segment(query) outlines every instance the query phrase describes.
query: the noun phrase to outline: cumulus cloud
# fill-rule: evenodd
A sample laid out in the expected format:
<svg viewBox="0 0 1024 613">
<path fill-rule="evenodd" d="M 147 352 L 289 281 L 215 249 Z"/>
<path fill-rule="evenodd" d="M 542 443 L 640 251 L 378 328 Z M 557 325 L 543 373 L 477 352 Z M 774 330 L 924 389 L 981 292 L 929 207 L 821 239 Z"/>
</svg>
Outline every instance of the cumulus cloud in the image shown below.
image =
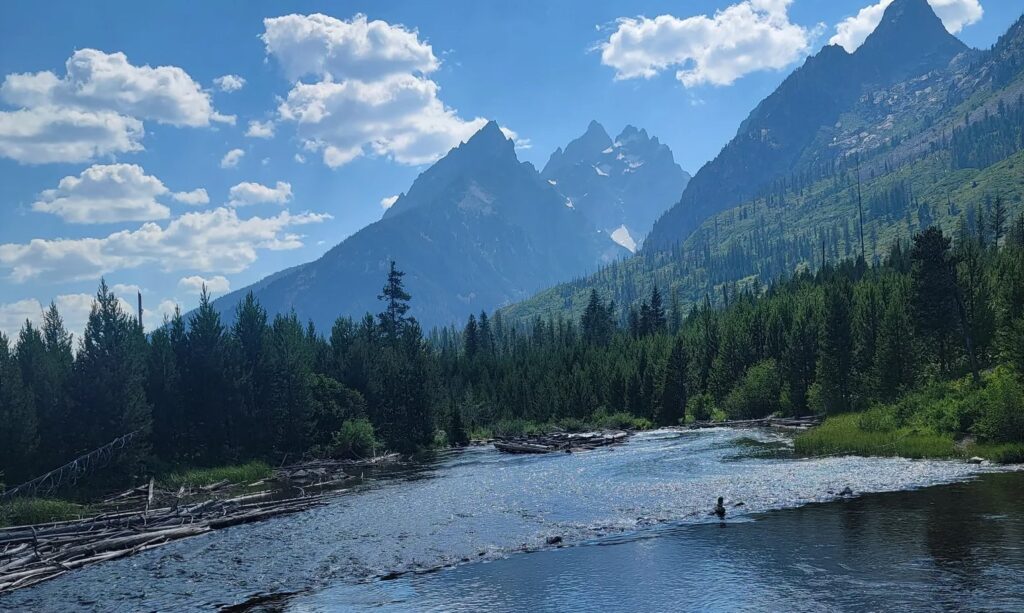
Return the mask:
<svg viewBox="0 0 1024 613">
<path fill-rule="evenodd" d="M 440 66 L 430 45 L 420 40 L 417 31 L 378 20 L 370 22 L 365 15 L 357 14 L 351 20 L 345 21 L 321 14 L 304 15 L 292 14 L 264 20 L 265 32 L 261 37 L 266 46 L 267 53 L 279 61 L 288 77 L 293 80 L 306 75 L 321 77 L 330 76 L 336 79 L 376 80 L 384 76 L 417 72 L 430 73 Z"/>
<path fill-rule="evenodd" d="M 223 156 L 220 162 L 220 168 L 235 168 L 245 153 L 242 149 L 237 149 L 237 148 L 229 151 Z"/>
<path fill-rule="evenodd" d="M 271 121 L 262 122 L 253 120 L 249 122 L 248 128 L 245 134 L 247 137 L 268 139 L 273 137 L 275 133 L 275 124 Z"/>
<path fill-rule="evenodd" d="M 61 162 L 79 163 L 114 154 L 135 152 L 143 149 L 141 142 L 144 135 L 143 123 L 137 119 L 108 111 L 87 111 L 49 106 L 7 112 L 0 110 L 0 155 L 20 162 L 34 164 Z"/>
<path fill-rule="evenodd" d="M 205 188 L 199 188 L 194 190 L 186 192 L 181 192 L 173 193 L 171 196 L 175 201 L 190 205 L 200 205 L 210 203 L 210 198 Z"/>
<path fill-rule="evenodd" d="M 196 275 L 181 278 L 178 283 L 178 289 L 189 294 L 200 295 L 204 286 L 210 294 L 222 294 L 230 291 L 230 282 L 226 277 L 219 275 L 208 278 Z"/>
<path fill-rule="evenodd" d="M 380 200 L 380 204 L 382 208 L 386 210 L 392 207 L 396 203 L 400 196 L 398 195 L 394 195 L 392 196 L 386 197 Z"/>
<path fill-rule="evenodd" d="M 32 206 L 33 210 L 58 215 L 66 222 L 84 224 L 160 220 L 170 217 L 170 208 L 157 201 L 158 197 L 168 194 L 169 190 L 158 178 L 146 174 L 141 166 L 130 164 L 114 164 L 110 165 L 93 165 L 76 176 L 63 177 L 56 188 L 43 191 Z"/>
<path fill-rule="evenodd" d="M 420 39 L 417 31 L 382 21 L 369 21 L 363 14 L 346 21 L 320 14 L 300 15 L 293 14 L 264 20 L 265 31 L 262 36 L 268 56 L 275 58 L 290 79 L 296 80 L 292 89 L 278 108 L 279 120 L 294 123 L 305 150 L 320 153 L 325 164 L 336 168 L 364 155 L 387 156 L 402 164 L 421 164 L 433 161 L 470 136 L 487 122 L 483 118 L 464 119 L 441 101 L 437 84 L 427 76 L 441 65 L 430 45 Z M 297 81 L 302 77 L 313 77 L 309 82 Z"/>
<path fill-rule="evenodd" d="M 218 89 L 224 92 L 233 92 L 241 89 L 246 84 L 246 80 L 240 76 L 232 74 L 227 74 L 214 79 L 214 83 Z"/>
<path fill-rule="evenodd" d="M 616 70 L 616 79 L 650 78 L 670 68 L 676 69 L 675 77 L 686 87 L 708 84 L 729 85 L 742 76 L 756 71 L 785 68 L 808 53 L 815 32 L 789 21 L 788 8 L 793 0 L 745 0 L 718 11 L 713 16 L 701 15 L 684 18 L 672 16 L 621 18 L 608 40 L 599 45 L 602 63 Z"/>
<path fill-rule="evenodd" d="M 311 213 L 292 214 L 286 210 L 273 217 L 241 219 L 233 208 L 220 207 L 212 210 L 187 213 L 171 221 L 164 227 L 150 221 L 135 230 L 120 231 L 103 238 L 57 239 L 34 239 L 26 243 L 0 244 L 0 269 L 5 269 L 11 281 L 44 280 L 57 281 L 95 279 L 102 275 L 146 265 L 153 265 L 165 271 L 192 270 L 200 272 L 235 273 L 246 269 L 257 259 L 259 250 L 287 250 L 302 247 L 301 236 L 291 231 L 294 227 L 326 221 L 331 215 Z"/>
<path fill-rule="evenodd" d="M 173 66 L 134 66 L 123 53 L 107 53 L 93 49 L 82 49 L 74 52 L 65 65 L 65 74 L 62 78 L 50 71 L 7 75 L 0 87 L 0 100 L 17 109 L 0 112 L 0 154 L 24 163 L 81 162 L 100 156 L 142 150 L 143 120 L 176 126 L 202 127 L 214 122 L 234 123 L 234 117 L 220 114 L 213 108 L 210 97 L 183 69 Z"/>
<path fill-rule="evenodd" d="M 836 33 L 828 43 L 839 45 L 851 53 L 857 49 L 875 29 L 881 21 L 887 7 L 892 4 L 893 0 L 881 0 L 876 3 L 863 8 L 854 16 L 848 17 L 836 26 Z M 965 26 L 975 23 L 981 19 L 984 12 L 979 0 L 928 0 L 930 5 L 942 21 L 948 31 L 953 34 L 960 32 Z"/>
<path fill-rule="evenodd" d="M 253 182 L 242 182 L 230 188 L 229 193 L 229 206 L 242 206 L 265 203 L 271 203 L 284 205 L 292 199 L 291 183 L 278 181 L 274 187 L 267 186 Z"/>
</svg>

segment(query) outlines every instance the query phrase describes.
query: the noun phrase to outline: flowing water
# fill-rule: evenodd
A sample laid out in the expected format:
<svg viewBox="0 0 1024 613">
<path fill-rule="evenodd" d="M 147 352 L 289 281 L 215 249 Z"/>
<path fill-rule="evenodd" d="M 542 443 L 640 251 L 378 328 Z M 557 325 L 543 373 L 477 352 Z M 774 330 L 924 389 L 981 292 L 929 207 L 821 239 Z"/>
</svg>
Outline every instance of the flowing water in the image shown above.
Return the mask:
<svg viewBox="0 0 1024 613">
<path fill-rule="evenodd" d="M 695 432 L 657 432 L 635 436 L 627 445 L 577 454 L 509 457 L 486 446 L 443 455 L 336 497 L 330 505 L 304 513 L 216 532 L 68 574 L 50 582 L 0 598 L 0 607 L 19 611 L 202 610 L 249 601 L 259 595 L 278 595 L 256 607 L 262 610 L 327 611 L 356 609 L 502 611 L 589 610 L 1024 610 L 1024 475 L 954 462 L 867 458 L 791 458 L 786 438 L 769 432 L 722 430 Z M 707 514 L 717 496 L 724 496 L 730 512 L 724 524 Z M 840 501 L 835 493 L 849 486 L 858 497 Z M 545 544 L 557 535 L 560 548 Z"/>
</svg>

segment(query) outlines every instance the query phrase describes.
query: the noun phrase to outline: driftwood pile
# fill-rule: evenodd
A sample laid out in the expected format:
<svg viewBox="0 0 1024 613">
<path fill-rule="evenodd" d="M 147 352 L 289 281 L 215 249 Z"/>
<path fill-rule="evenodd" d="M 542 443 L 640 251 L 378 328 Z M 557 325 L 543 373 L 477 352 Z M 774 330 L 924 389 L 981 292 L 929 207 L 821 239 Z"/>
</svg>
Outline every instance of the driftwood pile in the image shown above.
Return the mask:
<svg viewBox="0 0 1024 613">
<path fill-rule="evenodd" d="M 201 486 L 181 487 L 176 491 L 159 489 L 154 479 L 89 506 L 100 515 L 82 519 L 0 529 L 0 594 L 39 583 L 87 565 L 128 556 L 169 542 L 219 529 L 301 511 L 325 504 L 325 498 L 346 490 L 339 488 L 358 478 L 344 472 L 354 467 L 376 465 L 400 460 L 400 454 L 388 454 L 362 460 L 316 460 L 279 468 L 267 479 L 245 484 L 225 480 Z"/>
<path fill-rule="evenodd" d="M 305 510 L 325 503 L 326 494 L 268 501 L 272 492 L 259 492 L 226 499 L 212 499 L 193 505 L 105 514 L 85 519 L 0 529 L 0 594 L 48 580 L 80 567 L 127 556 L 165 544 L 171 541 L 241 524 Z"/>
<path fill-rule="evenodd" d="M 694 422 L 687 427 L 690 429 L 702 429 L 723 427 L 740 428 L 767 427 L 788 430 L 803 431 L 821 424 L 822 418 L 815 416 L 790 418 L 769 417 L 760 419 L 724 421 L 717 422 L 711 421 Z"/>
<path fill-rule="evenodd" d="M 494 441 L 493 444 L 497 450 L 507 453 L 520 454 L 539 454 L 557 452 L 569 452 L 589 450 L 625 442 L 629 436 L 629 432 L 621 431 L 614 432 L 564 433 L 557 433 L 535 436 L 503 439 Z"/>
</svg>

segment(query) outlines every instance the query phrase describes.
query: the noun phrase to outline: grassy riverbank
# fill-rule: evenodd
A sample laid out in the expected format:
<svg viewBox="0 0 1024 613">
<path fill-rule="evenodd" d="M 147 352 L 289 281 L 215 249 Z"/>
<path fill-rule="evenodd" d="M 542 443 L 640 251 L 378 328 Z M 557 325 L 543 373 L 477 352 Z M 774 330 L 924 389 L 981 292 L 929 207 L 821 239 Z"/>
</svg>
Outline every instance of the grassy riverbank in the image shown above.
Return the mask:
<svg viewBox="0 0 1024 613">
<path fill-rule="evenodd" d="M 0 503 L 0 527 L 45 523 L 73 519 L 85 516 L 89 513 L 88 507 L 62 500 L 54 499 L 26 498 Z"/>
<path fill-rule="evenodd" d="M 1014 374 L 1006 369 L 998 368 L 985 374 L 981 385 L 977 386 L 969 378 L 930 385 L 890 405 L 878 405 L 864 412 L 831 416 L 819 427 L 798 436 L 795 442 L 795 450 L 802 455 L 845 455 L 895 456 L 911 458 L 937 458 L 980 457 L 1001 463 L 1024 463 L 1024 388 Z M 957 444 L 958 439 L 972 441 L 965 444 Z"/>
<path fill-rule="evenodd" d="M 270 477 L 273 473 L 273 469 L 263 461 L 253 461 L 243 464 L 179 470 L 169 473 L 158 479 L 161 485 L 168 489 L 176 489 L 180 487 L 200 487 L 224 481 L 243 484 L 250 483 Z"/>
</svg>

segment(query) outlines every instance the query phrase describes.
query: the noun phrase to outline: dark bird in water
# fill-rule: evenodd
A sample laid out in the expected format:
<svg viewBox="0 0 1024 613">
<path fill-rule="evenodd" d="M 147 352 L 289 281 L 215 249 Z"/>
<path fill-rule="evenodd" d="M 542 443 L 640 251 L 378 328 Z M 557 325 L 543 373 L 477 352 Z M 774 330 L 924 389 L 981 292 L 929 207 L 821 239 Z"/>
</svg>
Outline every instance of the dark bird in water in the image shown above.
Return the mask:
<svg viewBox="0 0 1024 613">
<path fill-rule="evenodd" d="M 724 501 L 723 497 L 718 497 L 716 506 L 713 510 L 713 514 L 718 516 L 720 519 L 724 520 L 726 514 L 726 510 L 724 506 Z"/>
</svg>

